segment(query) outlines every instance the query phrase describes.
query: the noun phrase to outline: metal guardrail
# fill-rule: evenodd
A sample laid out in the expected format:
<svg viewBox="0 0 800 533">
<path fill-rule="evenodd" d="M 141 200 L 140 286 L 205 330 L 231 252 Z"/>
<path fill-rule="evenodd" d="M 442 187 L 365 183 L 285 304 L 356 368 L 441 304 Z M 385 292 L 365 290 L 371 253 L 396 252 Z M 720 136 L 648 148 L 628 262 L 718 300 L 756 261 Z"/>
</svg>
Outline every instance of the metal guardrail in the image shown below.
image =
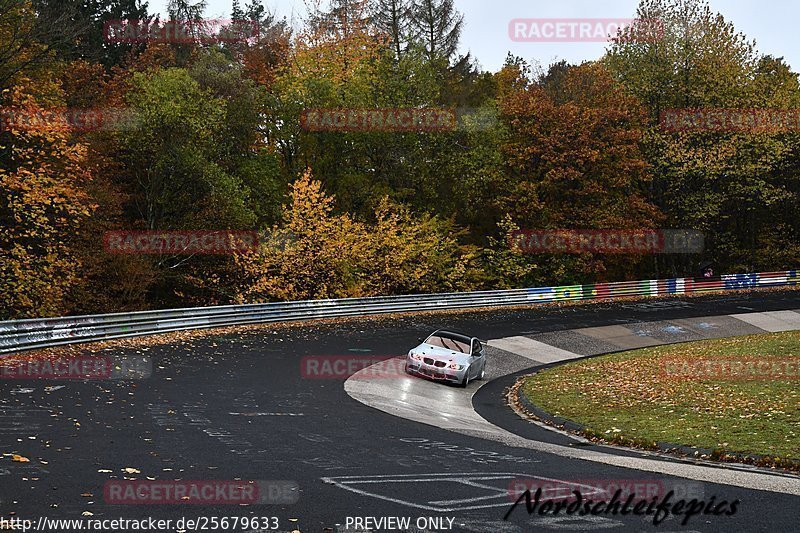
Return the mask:
<svg viewBox="0 0 800 533">
<path fill-rule="evenodd" d="M 177 331 L 274 322 L 299 321 L 327 318 L 365 316 L 394 313 L 527 305 L 563 301 L 590 300 L 604 300 L 623 297 L 702 293 L 714 291 L 800 285 L 800 270 L 778 272 L 726 275 L 710 280 L 698 280 L 694 278 L 679 278 L 663 280 L 648 280 L 598 284 L 491 291 L 327 300 L 280 302 L 260 304 L 194 308 L 8 321 L 0 322 L 0 355 L 35 349 L 76 343 L 141 336 Z"/>
</svg>

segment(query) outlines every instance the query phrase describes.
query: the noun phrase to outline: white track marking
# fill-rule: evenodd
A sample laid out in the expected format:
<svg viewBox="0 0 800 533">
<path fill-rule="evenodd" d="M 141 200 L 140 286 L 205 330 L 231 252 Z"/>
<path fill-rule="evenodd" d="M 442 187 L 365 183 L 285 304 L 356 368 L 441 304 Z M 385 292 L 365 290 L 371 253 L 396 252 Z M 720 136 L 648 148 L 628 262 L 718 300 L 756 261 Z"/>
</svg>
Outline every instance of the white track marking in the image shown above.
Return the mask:
<svg viewBox="0 0 800 533">
<path fill-rule="evenodd" d="M 525 337 L 521 336 L 492 340 L 488 341 L 488 345 L 526 358 L 539 363 L 550 363 L 582 357 L 583 356 Z"/>
</svg>

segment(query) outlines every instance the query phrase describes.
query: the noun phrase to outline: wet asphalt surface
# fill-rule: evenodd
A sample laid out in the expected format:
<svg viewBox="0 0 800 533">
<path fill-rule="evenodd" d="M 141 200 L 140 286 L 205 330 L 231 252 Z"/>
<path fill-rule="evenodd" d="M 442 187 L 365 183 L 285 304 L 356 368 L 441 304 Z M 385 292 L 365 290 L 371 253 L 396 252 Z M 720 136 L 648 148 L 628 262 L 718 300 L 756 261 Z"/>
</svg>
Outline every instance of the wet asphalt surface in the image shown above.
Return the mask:
<svg viewBox="0 0 800 533">
<path fill-rule="evenodd" d="M 276 518 L 217 531 L 367 531 L 353 526 L 353 517 L 409 517 L 410 527 L 368 528 L 373 531 L 463 531 L 486 532 L 549 531 L 800 531 L 800 497 L 722 485 L 699 484 L 705 501 L 741 500 L 734 516 L 695 516 L 685 525 L 675 516 L 654 527 L 652 516 L 621 515 L 553 516 L 528 515 L 523 504 L 503 520 L 513 501 L 495 497 L 517 479 L 533 476 L 571 480 L 638 480 L 655 483 L 683 483 L 678 479 L 520 449 L 411 422 L 372 409 L 351 399 L 343 389 L 343 379 L 309 379 L 303 373 L 304 356 L 385 357 L 403 355 L 423 337 L 439 327 L 461 330 L 485 339 L 605 325 L 771 310 L 800 309 L 800 291 L 625 303 L 386 318 L 292 327 L 264 327 L 254 331 L 209 335 L 175 343 L 134 348 L 106 348 L 102 355 L 147 355 L 154 364 L 151 378 L 133 381 L 0 380 L 0 516 L 37 520 L 41 517 L 99 519 L 154 517 L 160 519 L 227 517 Z M 297 503 L 268 505 L 109 505 L 103 492 L 107 481 L 124 480 L 289 480 L 300 487 Z M 512 379 L 508 377 L 486 386 L 473 399 L 478 413 L 500 426 L 530 438 L 565 444 L 569 440 L 520 420 L 502 404 L 502 390 Z M 29 459 L 28 463 L 13 461 L 13 454 Z"/>
</svg>

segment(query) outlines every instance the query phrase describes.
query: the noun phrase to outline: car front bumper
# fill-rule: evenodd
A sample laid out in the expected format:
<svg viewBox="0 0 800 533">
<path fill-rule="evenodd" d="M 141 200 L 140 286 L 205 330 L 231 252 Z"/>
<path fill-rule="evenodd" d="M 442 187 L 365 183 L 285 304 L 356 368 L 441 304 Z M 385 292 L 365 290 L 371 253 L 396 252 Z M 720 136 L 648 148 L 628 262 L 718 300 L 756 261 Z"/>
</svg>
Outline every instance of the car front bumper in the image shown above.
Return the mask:
<svg viewBox="0 0 800 533">
<path fill-rule="evenodd" d="M 424 377 L 435 380 L 456 383 L 461 383 L 468 369 L 456 370 L 450 369 L 427 364 L 423 361 L 416 360 L 410 357 L 406 357 L 406 367 L 409 372 Z"/>
</svg>

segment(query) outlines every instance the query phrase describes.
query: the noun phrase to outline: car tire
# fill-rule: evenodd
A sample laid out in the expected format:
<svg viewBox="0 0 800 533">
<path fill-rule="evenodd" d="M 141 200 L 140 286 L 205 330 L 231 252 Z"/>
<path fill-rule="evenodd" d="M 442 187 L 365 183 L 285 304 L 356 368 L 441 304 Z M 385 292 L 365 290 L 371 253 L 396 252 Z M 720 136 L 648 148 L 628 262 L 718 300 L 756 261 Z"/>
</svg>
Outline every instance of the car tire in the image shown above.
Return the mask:
<svg viewBox="0 0 800 533">
<path fill-rule="evenodd" d="M 405 372 L 410 375 L 413 375 L 413 371 L 411 371 L 409 367 L 408 362 L 406 362 L 405 365 Z"/>
<path fill-rule="evenodd" d="M 465 372 L 464 377 L 459 384 L 459 387 L 464 388 L 466 388 L 469 383 L 469 381 L 470 367 L 468 367 Z"/>
</svg>

